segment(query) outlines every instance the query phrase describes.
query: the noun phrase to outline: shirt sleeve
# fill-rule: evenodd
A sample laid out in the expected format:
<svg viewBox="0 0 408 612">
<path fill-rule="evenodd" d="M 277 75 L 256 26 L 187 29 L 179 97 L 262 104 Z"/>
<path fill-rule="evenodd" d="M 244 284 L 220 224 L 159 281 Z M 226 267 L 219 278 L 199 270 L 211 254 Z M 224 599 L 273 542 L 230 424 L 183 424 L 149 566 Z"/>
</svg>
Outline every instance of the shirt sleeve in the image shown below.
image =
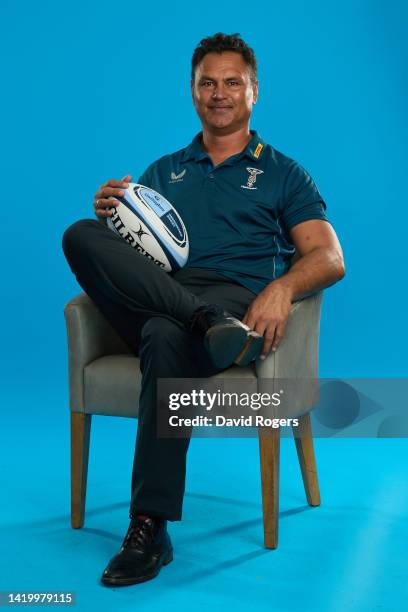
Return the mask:
<svg viewBox="0 0 408 612">
<path fill-rule="evenodd" d="M 285 181 L 285 186 L 283 192 L 283 209 L 281 217 L 287 230 L 302 222 L 315 219 L 328 221 L 325 211 L 327 207 L 312 178 L 302 166 L 296 162 L 292 162 L 288 174 Z"/>
</svg>

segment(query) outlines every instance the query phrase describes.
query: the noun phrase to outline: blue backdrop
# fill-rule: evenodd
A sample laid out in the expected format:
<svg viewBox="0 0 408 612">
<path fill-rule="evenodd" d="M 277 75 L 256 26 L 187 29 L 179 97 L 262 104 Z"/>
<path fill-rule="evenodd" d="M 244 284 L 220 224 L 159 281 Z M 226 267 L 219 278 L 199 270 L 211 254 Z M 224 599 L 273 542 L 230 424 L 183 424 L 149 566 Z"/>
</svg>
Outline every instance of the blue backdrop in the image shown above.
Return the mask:
<svg viewBox="0 0 408 612">
<path fill-rule="evenodd" d="M 0 590 L 75 590 L 80 610 L 122 610 L 166 608 L 260 610 L 276 609 L 297 612 L 307 604 L 315 612 L 369 612 L 378 608 L 404 610 L 407 505 L 406 440 L 315 440 L 323 503 L 319 511 L 306 508 L 295 453 L 288 439 L 282 441 L 280 548 L 272 553 L 263 549 L 258 447 L 256 440 L 194 440 L 189 455 L 184 521 L 170 525 L 177 558 L 154 583 L 123 590 L 102 589 L 98 582 L 103 567 L 118 548 L 126 528 L 136 422 L 129 419 L 94 418 L 91 446 L 86 527 L 73 531 L 69 525 L 69 424 L 66 343 L 63 305 L 80 290 L 61 253 L 62 231 L 76 219 L 93 216 L 92 197 L 100 182 L 130 173 L 136 178 L 151 161 L 188 143 L 200 127 L 189 95 L 190 55 L 201 38 L 219 31 L 238 32 L 255 48 L 259 63 L 260 97 L 251 123 L 266 140 L 301 163 L 312 174 L 328 205 L 328 212 L 343 245 L 347 267 L 347 278 L 324 294 L 321 336 L 321 375 L 325 377 L 399 377 L 407 375 L 406 276 L 407 91 L 408 3 L 404 0 L 328 0 L 180 2 L 140 2 L 129 0 L 2 1 L 0 5 L 1 111 L 1 175 L 3 210 L 1 229 L 2 342 L 0 403 L 2 407 L 0 485 L 4 498 L 0 507 L 0 539 L 8 555 L 1 569 Z"/>
<path fill-rule="evenodd" d="M 406 375 L 406 262 L 407 82 L 406 2 L 356 1 L 225 2 L 196 5 L 190 2 L 149 3 L 72 0 L 68 2 L 7 2 L 2 4 L 1 47 L 3 92 L 1 98 L 2 138 L 1 157 L 3 209 L 2 240 L 2 281 L 3 389 L 17 380 L 49 387 L 66 384 L 66 348 L 63 306 L 79 289 L 63 257 L 60 245 L 63 231 L 73 220 L 92 215 L 92 198 L 99 183 L 131 172 L 135 178 L 151 161 L 186 144 L 200 128 L 189 95 L 190 58 L 195 45 L 203 37 L 218 31 L 239 32 L 255 50 L 259 61 L 260 98 L 251 123 L 265 139 L 306 167 L 315 179 L 328 205 L 328 212 L 343 245 L 347 267 L 346 279 L 325 293 L 321 338 L 321 376 L 389 377 Z"/>
</svg>

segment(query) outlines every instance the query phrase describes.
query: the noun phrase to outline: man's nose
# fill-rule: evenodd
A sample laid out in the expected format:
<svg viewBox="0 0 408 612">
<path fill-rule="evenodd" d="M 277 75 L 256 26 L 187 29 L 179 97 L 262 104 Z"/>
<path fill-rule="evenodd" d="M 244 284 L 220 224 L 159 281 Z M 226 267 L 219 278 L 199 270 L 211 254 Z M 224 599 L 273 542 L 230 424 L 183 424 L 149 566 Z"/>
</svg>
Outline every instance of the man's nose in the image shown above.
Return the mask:
<svg viewBox="0 0 408 612">
<path fill-rule="evenodd" d="M 212 97 L 214 99 L 221 99 L 225 97 L 225 90 L 224 85 L 220 84 L 222 85 L 216 85 L 213 92 Z"/>
</svg>

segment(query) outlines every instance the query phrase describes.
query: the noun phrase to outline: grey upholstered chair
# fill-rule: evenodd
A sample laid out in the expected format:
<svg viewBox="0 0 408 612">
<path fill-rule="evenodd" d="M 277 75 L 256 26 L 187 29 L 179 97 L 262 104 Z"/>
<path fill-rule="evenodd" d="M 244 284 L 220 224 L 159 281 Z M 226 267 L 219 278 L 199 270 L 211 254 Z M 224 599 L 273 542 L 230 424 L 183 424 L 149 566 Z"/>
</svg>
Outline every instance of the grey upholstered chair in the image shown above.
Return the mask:
<svg viewBox="0 0 408 612">
<path fill-rule="evenodd" d="M 84 523 L 90 433 L 92 415 L 137 417 L 140 386 L 139 360 L 135 357 L 86 294 L 82 293 L 70 301 L 64 308 L 68 336 L 70 408 L 71 412 L 71 523 L 73 528 L 81 528 Z M 232 367 L 218 376 L 257 379 L 258 383 L 264 379 L 306 379 L 317 378 L 318 368 L 318 348 L 320 313 L 322 292 L 293 304 L 283 340 L 275 354 L 270 354 L 265 360 L 244 368 Z M 264 543 L 266 548 L 276 548 L 278 539 L 279 481 L 279 464 L 280 430 L 266 427 L 259 430 L 260 458 L 264 529 Z M 290 417 L 300 417 L 295 439 L 296 447 L 308 503 L 312 506 L 319 506 L 320 498 L 309 413 L 314 404 L 311 398 L 299 394 L 291 406 Z"/>
</svg>

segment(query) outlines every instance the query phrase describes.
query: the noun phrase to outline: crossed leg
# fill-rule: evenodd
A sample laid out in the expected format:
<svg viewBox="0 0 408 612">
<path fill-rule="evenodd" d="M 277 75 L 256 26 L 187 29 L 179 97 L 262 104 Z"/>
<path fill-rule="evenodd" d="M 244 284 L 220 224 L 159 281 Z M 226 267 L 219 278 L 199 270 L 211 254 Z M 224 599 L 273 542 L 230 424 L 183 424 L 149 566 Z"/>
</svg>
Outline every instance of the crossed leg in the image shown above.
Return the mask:
<svg viewBox="0 0 408 612">
<path fill-rule="evenodd" d="M 240 319 L 255 296 L 251 291 L 211 271 L 184 268 L 172 276 L 163 271 L 97 220 L 81 220 L 69 227 L 64 234 L 63 247 L 67 260 L 79 283 L 140 360 L 142 383 L 139 405 L 139 418 L 133 467 L 130 515 L 143 514 L 174 520 L 181 518 L 185 481 L 186 461 L 189 439 L 170 439 L 157 437 L 156 383 L 159 378 L 189 378 L 208 377 L 220 371 L 211 362 L 202 344 L 193 340 L 186 326 L 194 311 L 205 303 L 218 303 Z"/>
</svg>

